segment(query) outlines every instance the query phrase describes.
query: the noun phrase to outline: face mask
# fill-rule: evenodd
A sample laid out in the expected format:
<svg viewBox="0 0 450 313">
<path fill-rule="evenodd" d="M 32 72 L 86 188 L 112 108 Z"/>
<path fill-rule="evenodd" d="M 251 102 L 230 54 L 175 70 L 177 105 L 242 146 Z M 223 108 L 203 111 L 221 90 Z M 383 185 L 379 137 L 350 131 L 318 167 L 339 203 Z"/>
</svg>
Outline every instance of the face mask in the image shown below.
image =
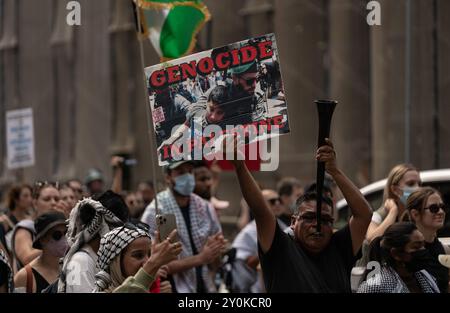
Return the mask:
<svg viewBox="0 0 450 313">
<path fill-rule="evenodd" d="M 407 200 L 410 195 L 419 188 L 417 187 L 405 187 L 401 190 L 403 191 L 403 195 L 400 197 L 400 201 L 406 206 Z"/>
<path fill-rule="evenodd" d="M 48 248 L 50 254 L 56 257 L 64 257 L 68 249 L 68 246 L 67 239 L 64 235 L 60 240 L 56 241 L 52 238 L 47 244 L 47 250 Z"/>
<path fill-rule="evenodd" d="M 174 190 L 180 194 L 184 196 L 188 196 L 194 191 L 195 185 L 195 180 L 194 175 L 190 174 L 191 173 L 186 173 L 175 178 L 175 183 Z"/>
<path fill-rule="evenodd" d="M 430 254 L 427 249 L 422 249 L 414 252 L 410 253 L 411 257 L 411 259 L 409 262 L 405 263 L 406 268 L 409 272 L 414 273 L 423 269 L 429 268 L 433 262 L 433 258 Z"/>
</svg>

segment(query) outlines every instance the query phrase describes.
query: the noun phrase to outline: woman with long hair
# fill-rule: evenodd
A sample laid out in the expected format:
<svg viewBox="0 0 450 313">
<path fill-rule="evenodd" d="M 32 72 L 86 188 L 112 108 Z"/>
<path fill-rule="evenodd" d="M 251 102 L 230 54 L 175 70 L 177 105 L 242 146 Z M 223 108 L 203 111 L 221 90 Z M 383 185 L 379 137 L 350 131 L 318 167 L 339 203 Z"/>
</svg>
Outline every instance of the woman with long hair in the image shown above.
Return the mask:
<svg viewBox="0 0 450 313">
<path fill-rule="evenodd" d="M 450 254 L 450 250 L 448 246 L 444 246 L 437 237 L 437 231 L 441 229 L 444 225 L 445 217 L 448 212 L 448 206 L 444 204 L 441 194 L 435 189 L 430 187 L 423 187 L 412 193 L 409 197 L 407 203 L 407 208 L 412 222 L 414 222 L 425 238 L 425 247 L 430 253 L 433 259 L 426 264 L 426 268 L 432 275 L 436 277 L 438 285 L 442 293 L 448 293 L 449 275 L 449 269 L 439 263 L 439 255 Z"/>
<path fill-rule="evenodd" d="M 424 269 L 424 265 L 429 261 L 430 257 L 428 252 L 424 247 L 424 237 L 414 224 L 410 222 L 401 222 L 389 226 L 382 236 L 376 238 L 371 242 L 369 250 L 369 259 L 368 268 L 372 268 L 372 271 L 366 271 L 365 275 L 365 279 L 358 289 L 358 293 L 438 293 L 440 292 L 433 276 Z"/>
</svg>

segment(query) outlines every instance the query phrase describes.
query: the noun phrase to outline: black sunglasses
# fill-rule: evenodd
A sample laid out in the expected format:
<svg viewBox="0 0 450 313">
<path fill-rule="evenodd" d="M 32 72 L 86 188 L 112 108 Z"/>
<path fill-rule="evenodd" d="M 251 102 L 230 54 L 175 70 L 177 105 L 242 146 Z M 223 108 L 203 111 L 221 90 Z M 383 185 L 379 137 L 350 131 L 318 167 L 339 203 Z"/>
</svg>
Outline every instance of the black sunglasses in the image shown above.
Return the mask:
<svg viewBox="0 0 450 313">
<path fill-rule="evenodd" d="M 59 231 L 55 231 L 51 234 L 51 238 L 56 241 L 59 241 L 64 235 L 65 237 L 65 232 Z"/>
<path fill-rule="evenodd" d="M 275 205 L 277 202 L 280 203 L 280 199 L 278 198 L 271 198 L 273 199 L 269 199 L 268 201 L 271 205 Z"/>
<path fill-rule="evenodd" d="M 241 77 L 239 78 L 243 80 L 244 80 L 247 86 L 250 86 L 254 84 L 254 83 L 257 79 L 258 78 L 253 78 L 245 79 Z"/>
<path fill-rule="evenodd" d="M 438 213 L 441 208 L 446 214 L 449 210 L 449 207 L 443 203 L 439 203 L 441 204 L 433 204 L 429 206 L 424 208 L 424 210 L 428 210 L 432 213 L 434 214 Z"/>
</svg>

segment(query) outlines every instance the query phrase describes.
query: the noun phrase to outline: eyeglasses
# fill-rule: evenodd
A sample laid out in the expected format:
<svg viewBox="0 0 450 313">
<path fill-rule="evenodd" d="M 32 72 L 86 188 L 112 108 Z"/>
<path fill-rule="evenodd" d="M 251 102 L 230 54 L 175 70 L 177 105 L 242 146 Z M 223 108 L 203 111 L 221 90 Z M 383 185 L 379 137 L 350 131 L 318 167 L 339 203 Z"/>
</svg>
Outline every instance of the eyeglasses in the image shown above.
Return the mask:
<svg viewBox="0 0 450 313">
<path fill-rule="evenodd" d="M 295 217 L 299 219 L 302 219 L 305 224 L 313 224 L 316 220 L 316 214 L 314 214 L 306 213 L 301 215 L 295 216 Z M 331 226 L 334 222 L 334 218 L 331 217 L 327 215 L 321 215 L 321 221 L 322 225 L 329 226 Z"/>
<path fill-rule="evenodd" d="M 273 199 L 269 199 L 268 202 L 272 205 L 276 205 L 274 204 L 280 203 L 280 199 L 278 198 L 271 198 Z"/>
<path fill-rule="evenodd" d="M 443 203 L 439 203 L 441 204 L 433 204 L 429 206 L 424 208 L 424 210 L 428 210 L 432 213 L 434 214 L 438 213 L 441 208 L 446 214 L 449 210 L 449 207 Z"/>
<path fill-rule="evenodd" d="M 257 79 L 258 78 L 253 78 L 245 79 L 241 77 L 240 78 L 240 79 L 245 81 L 246 85 L 249 86 L 253 85 Z"/>
<path fill-rule="evenodd" d="M 65 237 L 65 232 L 59 231 L 55 231 L 51 234 L 51 238 L 56 241 L 59 241 L 64 235 Z"/>
</svg>

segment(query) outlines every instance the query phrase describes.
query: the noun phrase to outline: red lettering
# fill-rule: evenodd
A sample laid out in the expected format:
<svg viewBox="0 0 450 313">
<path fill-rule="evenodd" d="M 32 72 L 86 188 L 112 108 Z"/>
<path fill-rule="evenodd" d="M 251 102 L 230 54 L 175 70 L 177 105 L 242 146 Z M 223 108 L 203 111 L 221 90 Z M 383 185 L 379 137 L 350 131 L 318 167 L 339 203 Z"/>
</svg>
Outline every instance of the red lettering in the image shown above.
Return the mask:
<svg viewBox="0 0 450 313">
<path fill-rule="evenodd" d="M 218 70 L 224 70 L 230 66 L 231 61 L 229 60 L 230 56 L 230 53 L 228 52 L 222 52 L 217 55 L 215 61 L 216 62 L 215 65 Z M 224 60 L 225 58 L 225 62 Z"/>
<path fill-rule="evenodd" d="M 241 60 L 241 64 L 246 64 L 251 62 L 254 61 L 257 56 L 257 51 L 255 47 L 251 46 L 246 46 L 242 48 L 241 49 L 240 51 L 242 56 Z"/>
<path fill-rule="evenodd" d="M 214 68 L 214 64 L 211 58 L 207 57 L 206 58 L 202 58 L 199 62 L 197 66 L 198 72 L 203 73 L 201 74 L 207 75 L 212 72 L 213 68 Z"/>
<path fill-rule="evenodd" d="M 237 49 L 235 49 L 231 51 L 232 61 L 232 66 L 236 66 L 240 64 L 239 54 L 239 50 Z"/>
<path fill-rule="evenodd" d="M 166 69 L 168 77 L 168 83 L 171 84 L 177 82 L 179 82 L 181 78 L 179 74 L 179 66 L 171 66 L 173 67 L 169 67 Z"/>
<path fill-rule="evenodd" d="M 189 63 L 183 63 L 180 65 L 181 71 L 182 80 L 184 81 L 185 80 L 188 78 L 195 78 L 197 74 L 196 69 L 196 61 L 194 60 Z"/>
<path fill-rule="evenodd" d="M 163 70 L 157 70 L 159 71 L 154 71 L 151 75 L 149 81 L 150 86 L 157 89 L 164 87 L 166 83 L 166 78 L 165 71 Z"/>
<path fill-rule="evenodd" d="M 259 60 L 261 60 L 269 58 L 273 56 L 272 43 L 272 41 L 264 41 L 258 43 L 259 56 Z"/>
</svg>

